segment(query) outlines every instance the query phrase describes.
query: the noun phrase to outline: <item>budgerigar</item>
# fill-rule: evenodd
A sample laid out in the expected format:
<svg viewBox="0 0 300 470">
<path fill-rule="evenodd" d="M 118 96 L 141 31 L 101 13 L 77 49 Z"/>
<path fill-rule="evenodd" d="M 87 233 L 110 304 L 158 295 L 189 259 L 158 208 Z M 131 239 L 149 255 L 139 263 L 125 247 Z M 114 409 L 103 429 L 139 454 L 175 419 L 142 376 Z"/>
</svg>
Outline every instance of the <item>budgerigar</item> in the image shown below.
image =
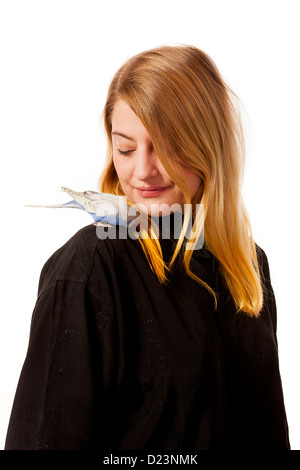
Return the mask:
<svg viewBox="0 0 300 470">
<path fill-rule="evenodd" d="M 132 207 L 131 207 L 129 216 L 128 212 L 130 207 L 127 203 L 126 197 L 93 191 L 77 192 L 65 187 L 60 188 L 70 195 L 73 199 L 65 204 L 41 205 L 27 205 L 27 207 L 67 208 L 75 208 L 83 210 L 89 213 L 93 218 L 96 225 L 111 225 L 109 224 L 118 225 L 128 225 L 133 220 L 139 216 L 139 212 Z"/>
</svg>

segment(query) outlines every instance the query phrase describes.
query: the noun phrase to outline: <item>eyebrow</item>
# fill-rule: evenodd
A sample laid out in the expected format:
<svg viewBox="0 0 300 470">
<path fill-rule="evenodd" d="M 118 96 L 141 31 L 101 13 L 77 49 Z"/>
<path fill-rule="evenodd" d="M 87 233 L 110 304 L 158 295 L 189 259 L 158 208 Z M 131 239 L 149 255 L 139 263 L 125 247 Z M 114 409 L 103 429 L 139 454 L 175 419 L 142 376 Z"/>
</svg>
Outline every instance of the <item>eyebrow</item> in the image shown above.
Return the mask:
<svg viewBox="0 0 300 470">
<path fill-rule="evenodd" d="M 118 135 L 122 137 L 131 141 L 135 141 L 134 140 L 133 138 L 126 135 L 122 133 L 115 131 L 111 133 L 113 134 L 111 135 Z"/>
</svg>

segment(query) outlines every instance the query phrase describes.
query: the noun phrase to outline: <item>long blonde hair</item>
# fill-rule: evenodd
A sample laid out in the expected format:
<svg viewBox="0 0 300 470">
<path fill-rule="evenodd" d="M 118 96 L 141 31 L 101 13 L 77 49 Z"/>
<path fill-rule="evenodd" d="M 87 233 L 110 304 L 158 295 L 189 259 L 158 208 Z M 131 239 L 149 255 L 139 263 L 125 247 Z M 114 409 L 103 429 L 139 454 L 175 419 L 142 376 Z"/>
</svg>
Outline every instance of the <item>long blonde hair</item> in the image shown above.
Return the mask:
<svg viewBox="0 0 300 470">
<path fill-rule="evenodd" d="M 204 204 L 205 246 L 219 260 L 219 270 L 234 300 L 238 312 L 243 311 L 252 316 L 258 316 L 263 304 L 263 290 L 255 245 L 248 215 L 241 196 L 241 185 L 244 166 L 244 140 L 236 97 L 223 80 L 217 68 L 208 55 L 195 47 L 182 45 L 178 46 L 164 46 L 143 52 L 128 60 L 118 71 L 111 82 L 104 111 L 104 122 L 108 140 L 108 147 L 106 164 L 99 181 L 100 191 L 120 195 L 124 194 L 114 167 L 111 131 L 112 114 L 116 100 L 121 99 L 127 103 L 142 122 L 152 140 L 153 147 L 173 182 L 181 189 L 186 204 L 191 204 L 194 218 L 196 204 Z M 169 266 L 164 262 L 158 238 L 154 236 L 139 239 L 151 267 L 162 284 L 166 281 L 168 272 L 183 245 L 186 225 L 184 221 L 182 231 Z M 183 162 L 190 170 L 201 177 L 202 183 L 196 195 L 191 199 L 182 168 Z M 217 297 L 212 288 L 193 273 L 189 267 L 193 250 L 184 250 L 183 261 L 187 274 L 206 287 L 213 296 L 217 306 Z"/>
</svg>

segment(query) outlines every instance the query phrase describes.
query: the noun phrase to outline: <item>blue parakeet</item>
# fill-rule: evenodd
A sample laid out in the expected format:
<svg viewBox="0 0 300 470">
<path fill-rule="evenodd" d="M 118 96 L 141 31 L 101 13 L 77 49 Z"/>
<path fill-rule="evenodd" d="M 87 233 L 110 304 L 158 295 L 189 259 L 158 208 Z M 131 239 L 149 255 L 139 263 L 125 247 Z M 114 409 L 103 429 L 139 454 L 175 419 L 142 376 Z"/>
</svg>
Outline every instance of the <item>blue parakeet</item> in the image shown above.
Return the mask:
<svg viewBox="0 0 300 470">
<path fill-rule="evenodd" d="M 94 191 L 90 191 L 78 192 L 65 187 L 60 188 L 70 195 L 73 199 L 65 204 L 41 205 L 27 205 L 27 207 L 67 208 L 75 208 L 83 210 L 90 214 L 93 217 L 95 225 L 127 225 L 139 216 L 139 212 L 131 206 L 127 204 L 127 198 L 124 196 L 119 196 L 107 193 L 103 193 Z"/>
</svg>

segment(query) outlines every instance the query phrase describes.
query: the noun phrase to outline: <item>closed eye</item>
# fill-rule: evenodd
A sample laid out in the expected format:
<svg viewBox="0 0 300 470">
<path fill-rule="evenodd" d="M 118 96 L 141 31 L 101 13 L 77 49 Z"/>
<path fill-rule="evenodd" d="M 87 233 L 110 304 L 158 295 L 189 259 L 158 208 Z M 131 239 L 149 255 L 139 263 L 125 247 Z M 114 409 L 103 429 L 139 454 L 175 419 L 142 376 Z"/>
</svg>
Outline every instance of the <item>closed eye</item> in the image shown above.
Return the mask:
<svg viewBox="0 0 300 470">
<path fill-rule="evenodd" d="M 121 149 L 117 148 L 117 150 L 121 155 L 126 156 L 131 154 L 131 152 L 132 154 L 134 150 L 122 151 Z"/>
</svg>

